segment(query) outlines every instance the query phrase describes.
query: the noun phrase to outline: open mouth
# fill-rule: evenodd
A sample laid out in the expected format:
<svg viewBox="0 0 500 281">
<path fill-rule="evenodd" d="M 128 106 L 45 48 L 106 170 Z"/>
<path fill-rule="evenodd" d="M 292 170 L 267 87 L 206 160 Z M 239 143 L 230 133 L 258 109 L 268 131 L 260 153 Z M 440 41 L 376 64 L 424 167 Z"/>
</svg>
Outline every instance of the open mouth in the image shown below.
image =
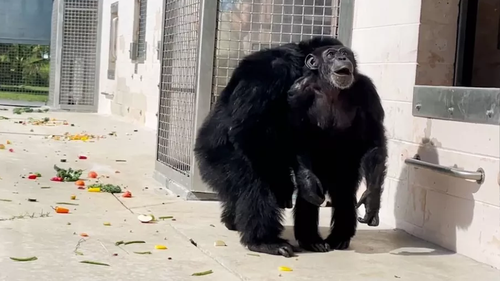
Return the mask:
<svg viewBox="0 0 500 281">
<path fill-rule="evenodd" d="M 339 75 L 350 75 L 352 74 L 349 68 L 345 67 L 339 69 L 333 72 L 336 74 Z"/>
</svg>

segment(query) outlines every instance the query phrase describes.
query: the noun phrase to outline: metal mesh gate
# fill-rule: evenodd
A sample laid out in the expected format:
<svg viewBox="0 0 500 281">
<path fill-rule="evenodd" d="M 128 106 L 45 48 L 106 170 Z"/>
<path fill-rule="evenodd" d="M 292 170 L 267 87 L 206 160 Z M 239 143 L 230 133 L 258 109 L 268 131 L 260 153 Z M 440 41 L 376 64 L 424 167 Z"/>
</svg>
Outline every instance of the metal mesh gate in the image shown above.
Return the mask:
<svg viewBox="0 0 500 281">
<path fill-rule="evenodd" d="M 239 1 L 229 0 L 219 0 L 216 47 L 216 58 L 214 68 L 213 93 L 212 103 L 227 84 L 232 72 L 242 58 L 251 52 L 265 48 L 309 38 L 315 35 L 337 35 L 337 31 L 340 0 L 243 0 Z"/>
<path fill-rule="evenodd" d="M 194 128 L 196 81 L 197 76 L 196 69 L 198 54 L 198 37 L 200 0 L 166 0 L 164 7 L 165 19 L 164 17 L 162 69 L 160 91 L 157 161 L 176 172 L 189 177 L 191 166 L 192 142 L 194 135 Z"/>
<path fill-rule="evenodd" d="M 51 59 L 55 66 L 51 75 L 51 105 L 65 109 L 83 111 L 97 111 L 97 86 L 98 76 L 99 36 L 100 0 L 54 0 L 52 39 L 51 45 L 52 49 Z"/>
</svg>

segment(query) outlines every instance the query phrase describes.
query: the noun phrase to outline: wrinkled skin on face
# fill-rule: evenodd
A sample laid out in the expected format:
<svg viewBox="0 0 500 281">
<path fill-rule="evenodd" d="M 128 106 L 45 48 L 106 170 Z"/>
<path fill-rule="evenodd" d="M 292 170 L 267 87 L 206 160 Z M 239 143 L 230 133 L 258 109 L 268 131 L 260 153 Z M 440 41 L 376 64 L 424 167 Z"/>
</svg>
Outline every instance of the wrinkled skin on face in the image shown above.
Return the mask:
<svg viewBox="0 0 500 281">
<path fill-rule="evenodd" d="M 327 81 L 334 87 L 340 89 L 346 89 L 351 87 L 354 82 L 356 66 L 354 55 L 350 49 L 344 46 L 330 46 L 328 47 L 320 48 L 306 57 L 306 67 L 313 71 L 317 71 L 322 81 Z"/>
</svg>

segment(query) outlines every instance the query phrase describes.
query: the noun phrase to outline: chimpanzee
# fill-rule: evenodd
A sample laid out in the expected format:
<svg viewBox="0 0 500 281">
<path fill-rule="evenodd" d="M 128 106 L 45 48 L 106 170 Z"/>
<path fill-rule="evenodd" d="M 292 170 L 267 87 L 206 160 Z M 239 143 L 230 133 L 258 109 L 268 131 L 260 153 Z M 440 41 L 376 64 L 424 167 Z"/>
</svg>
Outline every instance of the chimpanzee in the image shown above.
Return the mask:
<svg viewBox="0 0 500 281">
<path fill-rule="evenodd" d="M 359 222 L 374 226 L 379 224 L 378 214 L 383 184 L 386 172 L 387 151 L 385 130 L 383 125 L 384 112 L 378 93 L 370 78 L 359 73 L 353 52 L 347 46 L 333 45 L 318 48 L 306 56 L 304 74 L 292 86 L 288 94 L 288 98 L 293 135 L 292 139 L 294 151 L 297 156 L 296 168 L 305 180 L 297 180 L 297 184 L 304 183 L 305 187 L 299 187 L 297 199 L 294 211 L 295 219 L 294 232 L 300 246 L 309 251 L 325 252 L 331 249 L 343 250 L 349 247 L 351 238 L 355 235 L 357 223 L 357 208 L 363 203 L 367 209 L 364 218 L 358 218 Z M 318 207 L 316 201 L 308 199 L 312 190 L 329 195 L 332 201 L 331 234 L 324 240 L 318 233 Z M 356 195 L 363 172 L 368 187 L 357 204 Z"/>
<path fill-rule="evenodd" d="M 290 167 L 295 171 L 297 185 L 301 196 L 317 206 L 324 200 L 324 192 L 307 179 L 307 174 L 311 174 L 310 167 L 298 165 L 294 135 L 295 125 L 290 118 L 292 104 L 296 107 L 297 103 L 288 99 L 288 93 L 293 83 L 303 75 L 305 59 L 307 55 L 324 46 L 343 46 L 339 40 L 328 37 L 316 37 L 297 43 L 292 43 L 273 48 L 260 50 L 242 59 L 197 133 L 194 151 L 202 180 L 217 193 L 222 204 L 221 220 L 229 230 L 236 230 L 240 233 L 241 241 L 249 250 L 288 257 L 294 256 L 292 246 L 280 236 L 283 229 L 282 220 L 282 208 L 289 207 L 295 187 L 290 174 Z M 304 213 L 313 223 L 318 216 L 306 210 Z M 375 217 L 377 208 L 371 207 L 372 212 L 367 218 Z M 377 202 L 375 196 L 369 196 L 371 202 Z M 297 109 L 293 109 L 297 115 L 301 112 Z M 332 159 L 333 164 L 339 160 Z"/>
</svg>

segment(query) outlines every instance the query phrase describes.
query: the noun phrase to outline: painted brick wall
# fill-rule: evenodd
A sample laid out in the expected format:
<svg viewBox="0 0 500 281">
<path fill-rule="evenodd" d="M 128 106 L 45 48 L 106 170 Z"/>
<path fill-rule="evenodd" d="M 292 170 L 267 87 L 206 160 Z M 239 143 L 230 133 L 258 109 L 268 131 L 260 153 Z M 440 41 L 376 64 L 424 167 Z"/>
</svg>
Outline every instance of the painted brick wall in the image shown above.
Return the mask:
<svg viewBox="0 0 500 281">
<path fill-rule="evenodd" d="M 159 82 L 161 65 L 157 57 L 157 43 L 161 38 L 163 0 L 148 0 L 147 7 L 146 39 L 147 45 L 147 57 L 145 63 L 137 65 L 137 73 L 135 73 L 135 64 L 129 59 L 129 48 L 133 38 L 134 10 L 134 0 L 103 0 L 103 21 L 101 45 L 101 66 L 100 88 L 99 93 L 104 92 L 115 95 L 112 101 L 101 94 L 99 100 L 99 113 L 116 115 L 125 117 L 154 129 L 158 126 L 156 114 L 158 110 L 159 92 L 158 86 Z M 115 81 L 108 79 L 107 74 L 109 51 L 110 19 L 110 5 L 119 1 L 119 21 L 117 45 L 117 60 Z"/>
<path fill-rule="evenodd" d="M 389 165 L 381 214 L 383 223 L 402 229 L 411 234 L 493 266 L 500 269 L 500 160 L 500 126 L 470 124 L 412 117 L 412 94 L 414 84 L 451 85 L 458 9 L 458 0 L 441 1 L 429 0 L 355 0 L 353 48 L 357 54 L 361 71 L 373 78 L 381 96 L 386 113 L 386 127 L 389 138 Z M 472 171 L 482 166 L 486 173 L 486 181 L 482 186 L 424 170 L 416 170 L 405 165 L 403 160 L 417 153 L 421 155 L 422 160 L 448 166 L 456 166 Z"/>
</svg>

